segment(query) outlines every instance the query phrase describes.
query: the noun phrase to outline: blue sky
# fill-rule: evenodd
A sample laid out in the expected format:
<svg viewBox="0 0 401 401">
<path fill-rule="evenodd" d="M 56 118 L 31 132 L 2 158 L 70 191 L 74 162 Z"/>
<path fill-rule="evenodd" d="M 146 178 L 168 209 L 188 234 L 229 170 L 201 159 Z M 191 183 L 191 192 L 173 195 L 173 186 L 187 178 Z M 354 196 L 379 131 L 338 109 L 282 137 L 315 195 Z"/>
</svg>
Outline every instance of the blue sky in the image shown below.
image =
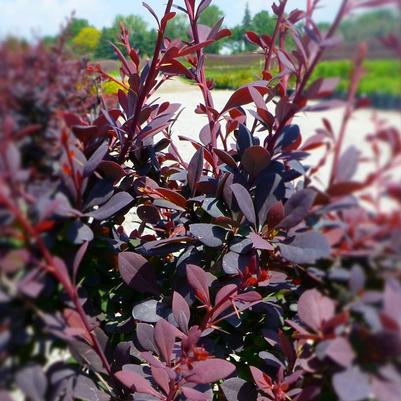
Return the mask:
<svg viewBox="0 0 401 401">
<path fill-rule="evenodd" d="M 34 35 L 44 35 L 57 33 L 60 26 L 68 15 L 75 9 L 77 17 L 86 18 L 94 25 L 99 28 L 110 25 L 117 14 L 139 14 L 146 18 L 149 23 L 153 23 L 148 13 L 142 6 L 142 0 L 0 0 L 0 38 L 10 34 L 27 37 Z M 212 4 L 215 4 L 224 10 L 226 17 L 226 25 L 231 26 L 241 21 L 246 3 L 248 2 L 252 13 L 254 13 L 271 6 L 273 0 L 214 0 Z M 320 21 L 329 21 L 333 18 L 341 0 L 321 0 L 321 8 L 315 17 Z M 165 0 L 146 0 L 160 15 L 164 6 Z M 306 0 L 289 0 L 289 9 L 305 7 Z M 182 0 L 177 0 L 178 5 Z"/>
</svg>

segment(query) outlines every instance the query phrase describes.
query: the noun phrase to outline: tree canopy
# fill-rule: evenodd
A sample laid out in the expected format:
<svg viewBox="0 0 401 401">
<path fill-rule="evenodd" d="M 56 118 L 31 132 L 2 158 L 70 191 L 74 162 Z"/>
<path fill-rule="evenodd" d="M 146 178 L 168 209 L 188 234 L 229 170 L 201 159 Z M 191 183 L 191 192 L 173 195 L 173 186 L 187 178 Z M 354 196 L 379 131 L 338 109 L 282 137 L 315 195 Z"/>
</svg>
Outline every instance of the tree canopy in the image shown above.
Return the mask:
<svg viewBox="0 0 401 401">
<path fill-rule="evenodd" d="M 119 38 L 120 24 L 126 25 L 130 33 L 131 44 L 144 56 L 152 54 L 157 31 L 153 28 L 139 15 L 118 15 L 114 20 L 111 26 L 105 27 L 100 31 L 91 25 L 87 19 L 73 17 L 68 28 L 70 38 L 69 43 L 78 55 L 87 54 L 98 59 L 110 59 L 117 58 L 109 42 L 117 43 Z M 346 42 L 353 43 L 361 41 L 370 41 L 375 38 L 393 33 L 398 33 L 399 27 L 399 15 L 393 10 L 387 9 L 356 15 L 342 23 L 340 31 Z M 274 30 L 276 17 L 267 11 L 261 11 L 253 15 L 247 2 L 244 13 L 240 23 L 231 28 L 232 36 L 206 48 L 206 52 L 218 54 L 224 49 L 232 53 L 255 51 L 255 47 L 245 39 L 246 32 L 253 31 L 259 34 L 265 33 L 272 36 Z M 190 39 L 187 19 L 185 15 L 178 13 L 176 17 L 169 22 L 166 34 L 170 39 L 180 39 L 186 41 Z M 211 5 L 200 16 L 198 23 L 212 27 L 224 16 L 223 11 L 216 5 Z M 319 28 L 324 31 L 328 25 L 323 22 L 319 24 Z M 46 37 L 46 43 L 52 43 L 54 38 Z"/>
<path fill-rule="evenodd" d="M 101 32 L 94 27 L 89 26 L 82 28 L 80 32 L 74 38 L 72 43 L 75 48 L 79 54 L 93 54 L 98 47 L 101 36 Z"/>
<path fill-rule="evenodd" d="M 224 13 L 219 7 L 215 5 L 211 5 L 202 13 L 199 19 L 199 23 L 203 25 L 208 25 L 206 26 L 212 27 L 222 18 L 224 18 Z M 206 48 L 206 52 L 215 54 L 219 54 L 224 45 L 224 41 L 219 41 Z"/>
</svg>

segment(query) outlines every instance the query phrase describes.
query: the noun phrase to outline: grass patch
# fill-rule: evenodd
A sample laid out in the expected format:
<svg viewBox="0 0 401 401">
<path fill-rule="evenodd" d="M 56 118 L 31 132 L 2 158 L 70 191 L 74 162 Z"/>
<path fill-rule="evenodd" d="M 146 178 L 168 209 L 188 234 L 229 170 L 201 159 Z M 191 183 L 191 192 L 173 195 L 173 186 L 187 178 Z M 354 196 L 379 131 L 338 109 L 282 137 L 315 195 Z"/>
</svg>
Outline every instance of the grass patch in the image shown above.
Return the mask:
<svg viewBox="0 0 401 401">
<path fill-rule="evenodd" d="M 386 95 L 394 97 L 399 97 L 401 92 L 401 61 L 397 60 L 369 60 L 364 63 L 366 73 L 361 82 L 358 91 L 358 95 L 366 96 L 381 95 Z M 211 63 L 208 63 L 206 71 L 206 78 L 214 81 L 216 89 L 230 90 L 234 90 L 253 81 L 261 79 L 261 69 L 260 62 L 252 59 L 249 66 L 238 65 L 234 66 Z M 349 83 L 349 78 L 353 64 L 351 61 L 343 60 L 341 61 L 325 61 L 319 64 L 312 77 L 311 82 L 316 79 L 320 78 L 339 77 L 340 81 L 337 92 L 346 93 Z M 119 88 L 118 85 L 112 82 L 107 82 L 103 84 L 104 93 L 116 93 Z"/>
<path fill-rule="evenodd" d="M 365 62 L 366 75 L 362 79 L 358 92 L 359 95 L 368 95 L 379 94 L 384 95 L 399 96 L 401 92 L 401 78 L 400 76 L 401 62 L 397 60 L 370 60 Z M 260 66 L 253 64 L 247 67 L 235 67 L 209 66 L 206 73 L 207 78 L 214 80 L 217 89 L 235 89 L 252 81 L 260 79 Z M 340 82 L 338 88 L 339 92 L 346 92 L 349 85 L 349 77 L 353 63 L 349 61 L 326 61 L 319 64 L 312 78 L 312 80 L 323 77 L 340 77 Z"/>
</svg>

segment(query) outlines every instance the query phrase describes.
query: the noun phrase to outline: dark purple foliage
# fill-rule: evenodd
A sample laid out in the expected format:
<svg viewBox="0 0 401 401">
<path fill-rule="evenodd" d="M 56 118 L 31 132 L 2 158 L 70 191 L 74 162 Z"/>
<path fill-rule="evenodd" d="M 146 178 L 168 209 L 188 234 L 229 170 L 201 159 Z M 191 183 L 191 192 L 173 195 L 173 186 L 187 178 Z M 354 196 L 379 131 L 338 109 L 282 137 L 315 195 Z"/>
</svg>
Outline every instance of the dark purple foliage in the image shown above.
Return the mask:
<svg viewBox="0 0 401 401">
<path fill-rule="evenodd" d="M 320 129 L 305 142 L 293 117 L 304 110 L 325 110 L 335 104 L 324 101 L 336 89 L 337 79 L 309 81 L 326 48 L 336 43 L 335 31 L 346 15 L 361 7 L 380 5 L 379 1 L 343 1 L 330 29 L 322 33 L 311 19 L 319 1 L 308 1 L 307 11 L 288 11 L 286 0 L 277 1 L 272 8 L 278 23 L 272 36 L 247 32 L 247 37 L 265 56 L 259 79 L 235 91 L 221 111 L 214 107 L 211 81 L 206 81 L 204 48 L 231 34 L 219 20 L 213 28 L 197 24 L 200 16 L 212 2 L 187 0 L 175 8 L 187 17 L 191 33 L 189 43 L 166 38 L 166 27 L 175 16 L 172 0 L 168 0 L 161 19 L 145 4 L 159 25 L 154 53 L 148 62 L 140 56 L 123 25 L 120 40 L 124 50 L 112 45 L 121 64 L 121 81 L 96 66 L 89 68 L 99 81 L 112 80 L 121 87 L 118 93 L 108 99 L 99 94 L 101 108 L 92 97 L 89 76 L 81 71 L 82 63 L 71 64 L 59 47 L 50 53 L 39 47 L 18 55 L 2 46 L 0 65 L 7 74 L 0 76 L 0 219 L 0 399 L 8 401 L 16 388 L 32 401 L 112 400 L 211 401 L 309 401 L 321 399 L 397 401 L 401 390 L 401 286 L 399 280 L 401 236 L 401 187 L 394 174 L 401 157 L 400 132 L 375 119 L 376 131 L 366 139 L 375 166 L 362 181 L 354 178 L 362 160 L 358 148 L 342 146 L 352 112 L 360 105 L 354 95 L 363 70 L 364 46 L 357 55 L 339 135 L 325 118 Z M 208 120 L 197 141 L 180 135 L 196 149 L 188 164 L 183 158 L 172 133 L 182 105 L 156 100 L 153 96 L 166 80 L 181 75 L 200 88 L 204 101 L 193 111 Z M 324 153 L 318 165 L 306 166 L 304 159 L 318 148 Z M 318 172 L 332 160 L 328 182 L 319 182 Z M 15 92 L 10 76 L 14 72 L 22 85 L 22 96 Z M 382 194 L 395 203 L 395 212 L 384 211 Z M 383 161 L 381 146 L 389 145 L 392 157 Z M 382 40 L 397 51 L 399 44 L 395 37 Z M 28 54 L 38 61 L 31 69 Z M 280 71 L 276 77 L 271 74 L 275 65 Z M 49 70 L 56 80 L 50 86 Z M 293 49 L 285 48 L 291 37 Z M 27 114 L 24 95 L 29 99 Z"/>
</svg>

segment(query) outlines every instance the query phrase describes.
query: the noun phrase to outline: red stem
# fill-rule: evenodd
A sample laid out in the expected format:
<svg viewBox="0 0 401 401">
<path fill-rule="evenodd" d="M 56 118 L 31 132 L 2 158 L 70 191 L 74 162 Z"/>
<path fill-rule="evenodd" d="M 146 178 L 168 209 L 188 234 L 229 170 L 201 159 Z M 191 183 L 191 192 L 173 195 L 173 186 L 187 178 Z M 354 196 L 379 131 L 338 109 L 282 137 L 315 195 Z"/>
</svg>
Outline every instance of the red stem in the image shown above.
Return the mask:
<svg viewBox="0 0 401 401">
<path fill-rule="evenodd" d="M 78 178 L 77 173 L 75 169 L 74 163 L 72 159 L 71 153 L 68 141 L 68 137 L 66 136 L 64 141 L 63 139 L 63 144 L 67 157 L 71 171 L 71 174 L 76 193 L 76 204 L 78 209 L 80 210 L 82 205 L 81 204 L 81 184 Z"/>
<path fill-rule="evenodd" d="M 140 93 L 135 109 L 133 121 L 132 125 L 133 129 L 128 133 L 128 137 L 124 144 L 119 157 L 120 162 L 123 162 L 131 146 L 132 141 L 136 131 L 136 129 L 140 115 L 140 113 L 151 89 L 151 86 L 158 74 L 158 70 L 157 66 L 161 49 L 163 43 L 165 32 L 165 27 L 158 29 L 158 34 L 153 58 L 145 84 Z M 167 15 L 171 10 L 173 4 L 173 0 L 168 0 L 165 11 L 164 15 Z"/>
<path fill-rule="evenodd" d="M 358 86 L 362 73 L 362 65 L 364 58 L 364 51 L 361 47 L 360 53 L 355 63 L 355 67 L 351 77 L 351 84 L 348 95 L 347 104 L 344 113 L 338 138 L 337 143 L 335 147 L 333 163 L 330 178 L 330 186 L 333 184 L 338 170 L 338 166 L 341 155 L 346 132 L 349 121 L 354 111 L 355 105 L 355 99 Z"/>
<path fill-rule="evenodd" d="M 287 0 L 284 0 L 282 4 L 283 4 L 281 11 L 278 17 L 272 39 L 271 45 L 268 52 L 267 57 L 265 60 L 265 71 L 269 71 L 271 67 L 271 63 L 276 41 L 280 31 L 282 21 L 284 16 L 285 10 L 287 4 Z"/>
<path fill-rule="evenodd" d="M 243 283 L 238 286 L 232 290 L 223 298 L 216 304 L 215 304 L 213 308 L 208 309 L 207 313 L 206 314 L 200 327 L 200 330 L 203 331 L 206 329 L 211 317 L 212 317 L 213 313 L 227 301 L 229 300 L 231 296 L 240 291 L 246 289 Z"/>
<path fill-rule="evenodd" d="M 297 104 L 299 100 L 301 100 L 305 88 L 324 52 L 324 48 L 325 47 L 321 46 L 312 61 L 309 67 L 306 71 L 304 76 L 299 85 L 294 96 L 293 103 Z M 281 122 L 274 135 L 269 139 L 268 144 L 268 151 L 273 152 L 275 145 L 288 121 L 293 117 L 295 113 L 294 111 L 290 111 Z M 328 40 L 333 36 L 342 20 L 345 13 L 348 2 L 348 0 L 343 0 L 343 1 L 334 21 L 326 35 L 324 40 Z"/>
<path fill-rule="evenodd" d="M 10 200 L 1 194 L 0 195 L 0 200 L 6 207 L 16 218 L 29 236 L 34 239 L 42 255 L 46 262 L 45 270 L 56 278 L 66 291 L 72 302 L 73 302 L 77 312 L 78 313 L 93 344 L 94 349 L 102 361 L 105 368 L 108 374 L 112 375 L 111 367 L 102 349 L 100 344 L 89 323 L 85 312 L 79 300 L 77 289 L 72 284 L 70 280 L 59 273 L 57 266 L 54 265 L 53 258 L 43 240 L 30 223 L 21 212 Z"/>
<path fill-rule="evenodd" d="M 196 79 L 203 96 L 206 108 L 209 125 L 211 133 L 211 148 L 217 148 L 217 137 L 215 128 L 216 122 L 212 114 L 209 109 L 210 108 L 214 109 L 214 104 L 212 96 L 207 84 L 206 76 L 205 72 L 204 53 L 203 49 L 197 51 L 198 62 L 203 59 L 201 66 L 199 80 L 197 75 L 195 78 Z M 194 40 L 194 44 L 200 44 L 199 34 L 197 26 L 197 22 L 195 18 L 192 13 L 188 12 L 192 34 Z M 212 151 L 214 163 L 213 169 L 216 170 L 217 162 L 217 157 Z M 188 5 L 187 7 L 188 11 L 189 11 Z"/>
<path fill-rule="evenodd" d="M 264 71 L 270 71 L 271 67 L 272 58 L 275 48 L 275 44 L 277 40 L 277 38 L 280 32 L 280 28 L 284 15 L 287 2 L 287 0 L 285 0 L 283 4 L 284 4 L 280 14 L 278 16 L 269 49 L 265 55 L 265 60 Z M 252 134 L 254 133 L 257 127 L 258 123 L 259 122 L 255 119 L 251 130 Z"/>
</svg>

